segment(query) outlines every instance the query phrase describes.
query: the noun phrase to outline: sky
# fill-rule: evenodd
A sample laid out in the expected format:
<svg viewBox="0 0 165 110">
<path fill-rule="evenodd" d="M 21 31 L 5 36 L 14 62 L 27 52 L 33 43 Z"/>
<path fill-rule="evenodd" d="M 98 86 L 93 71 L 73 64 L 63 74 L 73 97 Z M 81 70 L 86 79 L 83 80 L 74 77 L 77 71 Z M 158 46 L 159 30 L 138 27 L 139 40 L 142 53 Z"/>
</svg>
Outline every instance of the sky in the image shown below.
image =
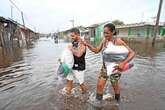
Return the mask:
<svg viewBox="0 0 165 110">
<path fill-rule="evenodd" d="M 0 16 L 2 16 L 6 18 L 11 18 L 11 8 L 13 13 L 12 18 L 22 24 L 22 20 L 20 12 L 21 11 L 24 13 L 25 25 L 33 30 L 37 31 L 38 32 L 45 33 L 61 31 L 71 28 L 72 28 L 72 24 L 71 20 L 74 20 L 74 25 L 77 26 L 89 26 L 93 24 L 109 21 L 115 20 L 117 19 L 122 21 L 126 24 L 144 22 L 151 22 L 155 21 L 152 18 L 156 16 L 158 10 L 159 0 L 0 0 Z M 161 15 L 160 20 L 161 22 L 165 22 L 165 1 L 163 1 Z M 13 4 L 9 1 L 13 1 L 19 9 L 19 11 Z"/>
</svg>

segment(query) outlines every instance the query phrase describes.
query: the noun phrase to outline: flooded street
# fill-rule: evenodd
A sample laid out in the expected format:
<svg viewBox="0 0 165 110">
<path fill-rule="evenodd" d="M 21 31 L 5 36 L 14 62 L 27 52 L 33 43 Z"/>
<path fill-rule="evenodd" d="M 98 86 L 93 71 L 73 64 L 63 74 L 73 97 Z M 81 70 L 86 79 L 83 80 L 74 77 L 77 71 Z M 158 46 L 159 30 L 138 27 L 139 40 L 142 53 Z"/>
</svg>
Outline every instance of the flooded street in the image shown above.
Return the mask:
<svg viewBox="0 0 165 110">
<path fill-rule="evenodd" d="M 56 72 L 59 65 L 58 59 L 62 51 L 66 46 L 67 44 L 62 42 L 55 44 L 53 39 L 49 38 L 41 38 L 31 46 L 25 49 L 16 49 L 4 51 L 0 50 L 0 110 L 115 110 L 105 107 L 97 108 L 90 106 L 87 102 L 87 97 L 76 97 L 66 98 L 58 92 L 63 88 L 65 84 L 65 80 L 57 80 L 56 76 Z M 149 46 L 134 43 L 129 45 L 136 51 L 137 55 L 134 61 L 135 66 L 130 70 L 124 73 L 121 78 L 121 96 L 123 104 L 123 110 L 165 110 L 165 59 L 165 44 L 161 43 L 157 45 L 154 49 Z M 100 53 L 96 55 L 88 51 L 86 57 L 86 64 L 85 81 L 89 89 L 89 93 L 94 92 L 96 88 L 97 77 L 101 67 L 101 58 Z M 75 88 L 79 85 L 74 84 Z M 113 91 L 111 88 L 111 92 L 113 95 Z"/>
</svg>

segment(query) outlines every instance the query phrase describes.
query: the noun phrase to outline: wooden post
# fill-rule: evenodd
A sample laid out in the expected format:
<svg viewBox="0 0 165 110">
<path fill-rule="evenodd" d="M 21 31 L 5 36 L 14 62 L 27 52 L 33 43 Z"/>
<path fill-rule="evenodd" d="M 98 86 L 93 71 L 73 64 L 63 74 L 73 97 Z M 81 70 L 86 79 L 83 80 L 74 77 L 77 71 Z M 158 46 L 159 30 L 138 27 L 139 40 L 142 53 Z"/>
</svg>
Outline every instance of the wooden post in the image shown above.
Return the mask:
<svg viewBox="0 0 165 110">
<path fill-rule="evenodd" d="M 25 24 L 24 19 L 23 12 L 21 11 L 22 20 L 24 28 L 25 28 Z"/>
<path fill-rule="evenodd" d="M 5 32 L 3 23 L 0 23 L 0 35 L 1 43 L 2 47 L 5 47 L 4 36 L 4 34 Z"/>
<path fill-rule="evenodd" d="M 2 28 L 3 30 L 2 23 L 0 23 L 0 44 L 3 48 L 4 45 L 3 40 L 2 36 L 3 38 L 2 32 L 3 32 Z"/>
<path fill-rule="evenodd" d="M 13 6 L 11 6 L 11 19 L 13 19 Z"/>
</svg>

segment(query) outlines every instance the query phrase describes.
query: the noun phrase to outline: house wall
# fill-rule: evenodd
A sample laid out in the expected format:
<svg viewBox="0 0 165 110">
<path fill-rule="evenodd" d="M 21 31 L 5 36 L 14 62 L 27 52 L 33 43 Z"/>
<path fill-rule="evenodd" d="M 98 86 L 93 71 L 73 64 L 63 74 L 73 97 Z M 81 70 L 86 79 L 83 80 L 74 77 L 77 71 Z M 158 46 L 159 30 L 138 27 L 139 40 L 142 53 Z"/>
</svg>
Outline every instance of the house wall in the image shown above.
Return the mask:
<svg viewBox="0 0 165 110">
<path fill-rule="evenodd" d="M 161 26 L 163 27 L 160 27 L 159 31 L 159 35 L 165 37 L 165 26 Z"/>
<path fill-rule="evenodd" d="M 95 44 L 99 44 L 102 39 L 104 36 L 103 34 L 104 28 L 105 23 L 104 23 L 100 25 L 95 28 L 95 39 L 94 40 Z"/>
<path fill-rule="evenodd" d="M 128 37 L 128 28 L 122 28 L 118 29 L 118 35 L 121 37 Z"/>
<path fill-rule="evenodd" d="M 153 26 L 149 25 L 145 25 L 145 26 L 132 27 L 118 28 L 119 36 L 124 37 L 152 37 L 153 31 Z M 164 32 L 165 29 L 163 27 L 159 27 L 158 31 L 158 35 L 160 36 L 164 36 L 165 30 Z"/>
</svg>

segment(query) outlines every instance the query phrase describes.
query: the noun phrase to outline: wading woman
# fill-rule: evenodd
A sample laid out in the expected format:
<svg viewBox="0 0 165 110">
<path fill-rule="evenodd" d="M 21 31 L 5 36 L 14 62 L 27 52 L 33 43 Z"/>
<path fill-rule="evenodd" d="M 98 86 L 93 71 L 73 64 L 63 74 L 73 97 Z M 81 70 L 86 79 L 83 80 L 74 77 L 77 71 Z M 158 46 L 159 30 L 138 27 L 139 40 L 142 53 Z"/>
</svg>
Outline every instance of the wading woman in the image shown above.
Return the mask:
<svg viewBox="0 0 165 110">
<path fill-rule="evenodd" d="M 126 65 L 127 64 L 132 60 L 135 55 L 134 51 L 121 39 L 116 37 L 116 30 L 114 24 L 110 23 L 109 23 L 104 26 L 104 38 L 98 47 L 94 47 L 88 43 L 86 42 L 83 43 L 93 52 L 97 54 L 97 53 L 102 52 L 103 63 L 99 76 L 97 83 L 96 98 L 98 100 L 102 100 L 103 96 L 103 90 L 105 86 L 107 79 L 110 78 L 111 83 L 113 87 L 115 94 L 115 100 L 118 102 L 120 102 L 120 88 L 119 81 L 121 74 Z M 113 71 L 115 70 L 116 72 Z"/>
</svg>

